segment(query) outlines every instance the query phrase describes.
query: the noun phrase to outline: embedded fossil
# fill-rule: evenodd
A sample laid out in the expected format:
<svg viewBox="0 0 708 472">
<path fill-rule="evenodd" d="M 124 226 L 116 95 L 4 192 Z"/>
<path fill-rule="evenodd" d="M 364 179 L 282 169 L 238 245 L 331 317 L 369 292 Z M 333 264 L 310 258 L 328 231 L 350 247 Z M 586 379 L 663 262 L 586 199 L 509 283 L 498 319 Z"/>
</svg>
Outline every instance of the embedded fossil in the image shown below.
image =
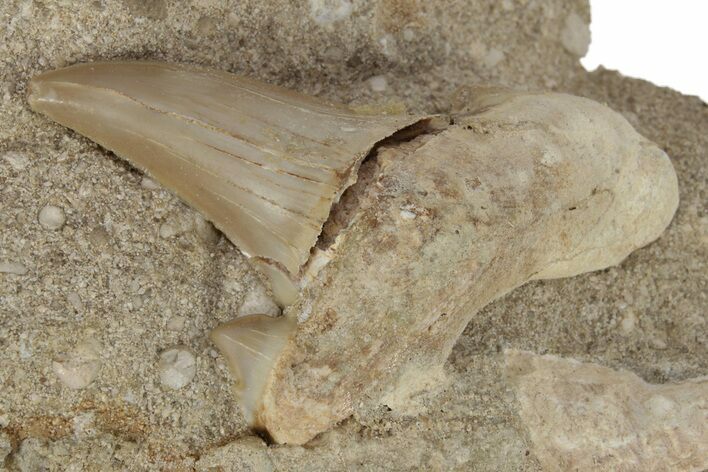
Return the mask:
<svg viewBox="0 0 708 472">
<path fill-rule="evenodd" d="M 632 372 L 550 355 L 538 355 L 530 352 L 507 349 L 504 353 L 504 371 L 506 380 L 515 392 L 521 418 L 527 429 L 536 455 L 544 470 L 553 471 L 582 470 L 608 471 L 625 470 L 667 470 L 704 471 L 708 466 L 706 447 L 708 443 L 708 376 L 695 377 L 678 382 L 659 384 L 647 383 Z"/>
<path fill-rule="evenodd" d="M 620 115 L 593 101 L 563 94 L 520 93 L 497 89 L 474 89 L 465 112 L 444 125 L 429 117 L 363 115 L 350 109 L 221 72 L 174 65 L 135 62 L 80 65 L 40 75 L 30 83 L 30 106 L 98 142 L 147 172 L 211 219 L 268 279 L 274 295 L 284 308 L 284 318 L 243 317 L 216 329 L 212 335 L 240 381 L 238 390 L 246 418 L 278 442 L 303 443 L 350 415 L 361 397 L 378 395 L 405 376 L 443 363 L 470 318 L 483 306 L 529 280 L 565 277 L 618 264 L 632 251 L 656 239 L 671 220 L 678 203 L 677 178 L 666 154 L 636 133 Z"/>
</svg>

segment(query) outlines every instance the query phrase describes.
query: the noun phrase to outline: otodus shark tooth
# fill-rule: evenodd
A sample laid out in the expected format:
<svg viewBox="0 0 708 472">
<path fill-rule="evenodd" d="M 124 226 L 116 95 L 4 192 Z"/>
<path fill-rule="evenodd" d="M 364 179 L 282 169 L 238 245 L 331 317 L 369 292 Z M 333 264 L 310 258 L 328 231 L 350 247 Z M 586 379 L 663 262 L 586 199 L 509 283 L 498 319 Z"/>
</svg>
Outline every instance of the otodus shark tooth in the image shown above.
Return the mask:
<svg viewBox="0 0 708 472">
<path fill-rule="evenodd" d="M 570 276 L 619 264 L 630 252 L 656 239 L 670 222 L 678 204 L 677 178 L 667 155 L 640 135 L 618 114 L 594 101 L 562 94 L 513 92 L 501 89 L 473 89 L 464 113 L 441 125 L 428 118 L 361 116 L 343 107 L 222 73 L 170 65 L 123 63 L 78 66 L 41 75 L 31 83 L 30 102 L 34 108 L 102 143 L 146 170 L 214 221 L 271 281 L 272 289 L 285 306 L 283 319 L 242 318 L 216 330 L 213 336 L 241 383 L 240 397 L 248 420 L 277 442 L 301 444 L 349 416 L 362 397 L 377 398 L 405 374 L 441 365 L 470 318 L 485 305 L 527 281 Z M 274 338 L 273 344 L 245 345 L 266 356 L 250 362 L 245 346 L 225 341 L 244 338 L 257 320 L 262 339 Z M 244 160 L 259 162 L 254 170 Z"/>
<path fill-rule="evenodd" d="M 378 142 L 424 119 L 412 116 L 364 115 L 342 105 L 333 104 L 285 89 L 223 72 L 179 65 L 149 62 L 107 62 L 77 65 L 45 73 L 32 79 L 28 99 L 32 108 L 92 139 L 150 175 L 212 221 L 270 280 L 274 294 L 282 306 L 293 302 L 300 270 L 307 260 L 333 204 L 356 179 L 360 163 Z"/>
</svg>

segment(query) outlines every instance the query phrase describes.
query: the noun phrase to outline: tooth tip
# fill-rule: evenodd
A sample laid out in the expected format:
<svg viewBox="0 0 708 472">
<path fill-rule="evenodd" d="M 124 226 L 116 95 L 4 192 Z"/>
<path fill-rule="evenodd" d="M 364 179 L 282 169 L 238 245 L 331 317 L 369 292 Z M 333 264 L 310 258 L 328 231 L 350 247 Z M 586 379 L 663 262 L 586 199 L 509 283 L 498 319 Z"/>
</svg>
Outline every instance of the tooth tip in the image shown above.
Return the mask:
<svg viewBox="0 0 708 472">
<path fill-rule="evenodd" d="M 40 112 L 44 112 L 42 105 L 43 103 L 57 101 L 58 97 L 56 93 L 51 87 L 52 81 L 45 76 L 48 74 L 40 74 L 40 75 L 33 77 L 28 84 L 27 89 L 27 100 L 31 108 L 35 111 Z"/>
</svg>

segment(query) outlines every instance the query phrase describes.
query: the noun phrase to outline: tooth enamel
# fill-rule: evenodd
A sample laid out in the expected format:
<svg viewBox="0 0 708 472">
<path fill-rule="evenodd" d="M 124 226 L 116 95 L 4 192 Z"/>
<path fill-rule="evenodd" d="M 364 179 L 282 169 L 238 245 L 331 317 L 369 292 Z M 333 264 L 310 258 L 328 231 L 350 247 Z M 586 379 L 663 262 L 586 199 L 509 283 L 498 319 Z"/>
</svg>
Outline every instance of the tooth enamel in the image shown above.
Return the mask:
<svg viewBox="0 0 708 472">
<path fill-rule="evenodd" d="M 280 304 L 292 303 L 296 295 L 284 279 L 296 279 L 318 237 L 332 205 L 355 180 L 359 164 L 379 141 L 422 119 L 414 116 L 362 115 L 344 106 L 332 104 L 288 90 L 225 73 L 186 66 L 145 62 L 113 62 L 78 65 L 42 74 L 32 79 L 28 100 L 32 108 L 85 135 L 124 158 L 178 195 L 214 223 L 245 255 L 273 261 L 280 269 L 266 268 L 266 275 L 277 277 L 273 289 Z"/>
<path fill-rule="evenodd" d="M 275 361 L 286 344 L 289 337 L 296 327 L 296 323 L 285 317 L 276 318 L 257 314 L 241 317 L 219 326 L 211 332 L 210 337 L 225 357 L 235 381 L 234 390 L 240 402 L 243 413 L 249 423 L 258 428 L 262 395 L 270 376 Z"/>
</svg>

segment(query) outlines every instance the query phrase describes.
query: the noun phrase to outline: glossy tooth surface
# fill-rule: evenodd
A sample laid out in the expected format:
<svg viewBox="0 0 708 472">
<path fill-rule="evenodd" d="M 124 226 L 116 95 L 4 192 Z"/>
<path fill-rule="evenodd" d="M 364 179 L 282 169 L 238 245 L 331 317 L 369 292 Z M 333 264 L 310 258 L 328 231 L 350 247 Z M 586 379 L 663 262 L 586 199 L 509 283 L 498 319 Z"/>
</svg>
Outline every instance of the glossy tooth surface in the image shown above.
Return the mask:
<svg viewBox="0 0 708 472">
<path fill-rule="evenodd" d="M 272 267 L 267 270 L 282 305 L 291 303 L 296 295 L 293 284 L 289 286 L 307 260 L 334 203 L 345 189 L 355 181 L 359 164 L 377 142 L 420 120 L 411 116 L 363 115 L 343 106 L 228 73 L 181 65 L 145 62 L 109 62 L 78 65 L 45 73 L 31 80 L 28 100 L 32 108 L 92 139 L 144 171 L 205 215 L 246 255 Z"/>
<path fill-rule="evenodd" d="M 289 337 L 296 327 L 296 323 L 288 318 L 282 317 L 275 318 L 264 315 L 257 314 L 238 318 L 219 326 L 211 332 L 210 336 L 226 359 L 232 374 L 235 379 L 234 391 L 239 399 L 243 413 L 249 423 L 257 427 L 259 423 L 258 417 L 261 406 L 261 398 L 275 361 L 286 344 Z"/>
</svg>

